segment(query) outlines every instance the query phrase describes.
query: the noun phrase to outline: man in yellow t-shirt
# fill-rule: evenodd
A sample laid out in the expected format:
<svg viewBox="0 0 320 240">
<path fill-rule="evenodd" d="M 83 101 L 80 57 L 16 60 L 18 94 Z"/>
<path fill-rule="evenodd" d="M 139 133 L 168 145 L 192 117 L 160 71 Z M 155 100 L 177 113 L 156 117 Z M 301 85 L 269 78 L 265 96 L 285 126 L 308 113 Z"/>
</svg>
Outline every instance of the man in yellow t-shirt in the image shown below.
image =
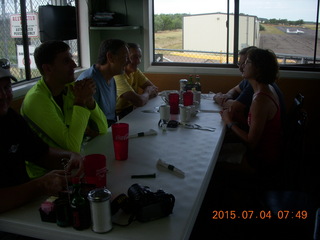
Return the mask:
<svg viewBox="0 0 320 240">
<path fill-rule="evenodd" d="M 135 107 L 139 107 L 145 105 L 149 99 L 158 96 L 158 89 L 138 68 L 138 66 L 141 62 L 142 53 L 141 49 L 139 45 L 134 43 L 128 43 L 129 55 L 129 61 L 125 68 L 125 73 L 114 77 L 116 82 L 117 90 L 117 97 L 116 112 L 120 119 L 132 111 Z M 139 93 L 140 88 L 142 93 Z"/>
</svg>

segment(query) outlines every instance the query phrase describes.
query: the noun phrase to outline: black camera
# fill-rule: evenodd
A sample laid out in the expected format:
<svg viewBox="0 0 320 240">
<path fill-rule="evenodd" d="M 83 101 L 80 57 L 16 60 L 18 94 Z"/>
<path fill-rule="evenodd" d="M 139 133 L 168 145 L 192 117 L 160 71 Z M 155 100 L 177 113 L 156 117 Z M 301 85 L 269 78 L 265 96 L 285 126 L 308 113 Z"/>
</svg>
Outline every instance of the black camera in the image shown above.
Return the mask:
<svg viewBox="0 0 320 240">
<path fill-rule="evenodd" d="M 121 208 L 126 212 L 132 214 L 138 221 L 145 222 L 153 220 L 167 216 L 172 213 L 175 201 L 175 197 L 171 194 L 166 193 L 162 190 L 157 190 L 156 192 L 152 192 L 149 187 L 137 184 L 133 184 L 128 190 L 128 197 L 124 194 L 119 195 L 111 204 L 112 214 L 114 214 Z"/>
</svg>

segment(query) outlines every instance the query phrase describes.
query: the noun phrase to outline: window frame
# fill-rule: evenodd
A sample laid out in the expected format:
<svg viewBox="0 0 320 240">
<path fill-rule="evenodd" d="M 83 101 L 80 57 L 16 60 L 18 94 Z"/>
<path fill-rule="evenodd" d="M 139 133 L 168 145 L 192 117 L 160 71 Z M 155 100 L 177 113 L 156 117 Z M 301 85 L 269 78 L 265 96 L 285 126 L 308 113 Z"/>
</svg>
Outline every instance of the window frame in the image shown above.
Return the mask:
<svg viewBox="0 0 320 240">
<path fill-rule="evenodd" d="M 82 1 L 76 0 L 76 6 L 78 19 L 78 42 L 79 62 L 79 66 L 75 70 L 75 79 L 79 76 L 84 69 L 90 67 L 90 49 L 87 43 L 90 42 L 89 35 L 89 27 L 88 6 L 86 1 Z M 41 76 L 33 78 L 28 80 L 26 79 L 20 81 L 12 84 L 13 94 L 13 99 L 19 99 L 24 97 L 28 90 L 32 88 L 41 77 Z"/>
<path fill-rule="evenodd" d="M 35 82 L 41 78 L 41 74 L 37 77 L 32 77 L 31 74 L 31 69 L 29 61 L 28 63 L 29 55 L 29 46 L 27 30 L 27 13 L 26 0 L 20 0 L 19 2 L 21 19 L 22 33 L 22 43 L 24 54 L 24 59 L 28 59 L 26 60 L 25 69 L 25 79 L 20 80 L 20 81 L 12 83 L 13 87 L 14 90 L 18 90 L 23 88 L 23 85 L 26 85 L 27 88 L 33 85 L 34 85 Z M 76 9 L 77 21 L 77 51 L 79 56 L 78 59 L 78 66 L 77 68 L 78 70 L 82 68 L 82 51 L 83 47 L 82 47 L 80 39 L 80 35 L 84 35 L 80 33 L 80 21 L 82 20 L 80 17 L 80 5 L 82 1 L 81 0 L 79 4 L 79 0 L 74 0 Z M 86 39 L 89 41 L 89 38 Z"/>
<path fill-rule="evenodd" d="M 154 53 L 155 49 L 154 34 L 154 0 L 149 0 L 145 2 L 145 14 L 144 18 L 148 31 L 145 31 L 144 41 L 145 40 L 144 48 L 145 46 L 144 57 L 145 57 L 144 68 L 146 72 L 156 72 L 161 73 L 165 72 L 172 73 L 198 73 L 224 75 L 239 75 L 238 65 L 236 65 L 238 57 L 238 37 L 234 39 L 234 63 L 218 64 L 210 64 L 188 63 L 174 63 L 154 62 Z M 314 64 L 284 65 L 280 64 L 280 70 L 281 76 L 299 78 L 302 76 L 309 78 L 319 78 L 320 64 Z M 234 28 L 234 36 L 238 36 L 239 23 L 239 5 L 240 0 L 234 0 L 235 12 L 235 26 L 238 26 Z M 318 6 L 316 25 L 316 34 L 315 39 L 319 41 L 318 37 L 319 19 L 319 8 L 320 0 L 317 0 Z M 314 63 L 317 50 L 317 45 L 315 42 L 314 57 Z M 229 5 L 228 7 L 228 14 L 229 12 Z"/>
</svg>

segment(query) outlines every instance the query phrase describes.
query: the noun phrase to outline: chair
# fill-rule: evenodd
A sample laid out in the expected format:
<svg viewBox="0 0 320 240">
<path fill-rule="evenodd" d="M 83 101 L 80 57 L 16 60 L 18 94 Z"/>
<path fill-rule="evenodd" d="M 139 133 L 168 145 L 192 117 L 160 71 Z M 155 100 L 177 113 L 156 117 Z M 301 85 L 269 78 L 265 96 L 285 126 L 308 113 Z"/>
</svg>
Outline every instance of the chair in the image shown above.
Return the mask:
<svg viewBox="0 0 320 240">
<path fill-rule="evenodd" d="M 283 165 L 284 169 L 283 176 L 283 184 L 281 189 L 272 189 L 263 191 L 260 197 L 260 202 L 263 208 L 271 211 L 275 219 L 277 220 L 279 211 L 287 210 L 291 213 L 297 212 L 300 210 L 304 210 L 308 212 L 309 216 L 308 222 L 305 220 L 304 232 L 310 233 L 313 230 L 311 225 L 314 223 L 314 216 L 317 208 L 315 199 L 310 192 L 305 189 L 304 185 L 306 176 L 305 155 L 305 146 L 307 122 L 307 112 L 303 109 L 304 97 L 300 92 L 294 99 L 293 106 L 286 119 L 284 131 L 285 135 L 285 143 L 283 155 Z M 292 220 L 293 225 L 288 225 L 291 229 L 295 227 L 295 222 Z M 281 220 L 277 221 L 278 224 Z"/>
<path fill-rule="evenodd" d="M 308 120 L 307 112 L 303 109 L 304 97 L 300 92 L 294 99 L 293 106 L 291 110 L 288 114 L 286 120 L 284 128 L 284 140 L 283 163 L 284 171 L 283 178 L 284 176 L 283 182 L 286 187 L 290 189 L 295 189 L 299 188 L 299 185 L 304 175 L 305 177 L 305 167 L 304 163 L 305 159 L 305 146 L 306 138 L 307 118 Z"/>
</svg>

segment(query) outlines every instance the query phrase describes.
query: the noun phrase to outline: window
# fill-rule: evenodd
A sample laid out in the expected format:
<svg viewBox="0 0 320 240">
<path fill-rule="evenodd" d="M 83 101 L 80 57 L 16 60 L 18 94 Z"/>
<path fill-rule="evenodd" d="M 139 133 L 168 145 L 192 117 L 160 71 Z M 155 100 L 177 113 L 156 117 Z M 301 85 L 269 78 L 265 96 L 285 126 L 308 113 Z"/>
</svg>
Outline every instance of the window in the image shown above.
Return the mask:
<svg viewBox="0 0 320 240">
<path fill-rule="evenodd" d="M 244 0 L 223 0 L 219 1 L 207 0 L 200 0 L 196 2 L 189 0 L 153 0 L 154 42 L 154 54 L 153 65 L 178 65 L 235 67 L 238 60 L 238 53 L 242 48 L 253 45 L 258 47 L 271 49 L 275 52 L 282 69 L 317 70 L 320 65 L 320 55 L 318 33 L 319 0 L 272 0 L 266 1 Z"/>
<path fill-rule="evenodd" d="M 1 9 L 0 26 L 0 40 L 1 44 L 0 53 L 0 58 L 6 58 L 10 60 L 11 64 L 11 72 L 18 80 L 18 81 L 34 79 L 40 76 L 40 74 L 36 67 L 33 56 L 34 49 L 41 44 L 39 30 L 39 25 L 38 12 L 39 6 L 50 4 L 50 5 L 63 6 L 68 5 L 73 6 L 77 5 L 75 0 L 70 1 L 62 0 L 27 0 L 29 1 L 21 0 L 1 0 L 0 11 Z M 79 65 L 78 46 L 78 40 L 68 40 L 67 42 L 71 49 L 71 53 L 73 54 L 75 62 Z M 24 61 L 25 57 L 24 49 L 28 49 L 29 53 L 30 64 Z M 22 32 L 22 26 L 25 26 L 25 22 L 27 25 L 27 36 L 25 37 Z M 22 20 L 24 15 L 26 20 Z"/>
</svg>

